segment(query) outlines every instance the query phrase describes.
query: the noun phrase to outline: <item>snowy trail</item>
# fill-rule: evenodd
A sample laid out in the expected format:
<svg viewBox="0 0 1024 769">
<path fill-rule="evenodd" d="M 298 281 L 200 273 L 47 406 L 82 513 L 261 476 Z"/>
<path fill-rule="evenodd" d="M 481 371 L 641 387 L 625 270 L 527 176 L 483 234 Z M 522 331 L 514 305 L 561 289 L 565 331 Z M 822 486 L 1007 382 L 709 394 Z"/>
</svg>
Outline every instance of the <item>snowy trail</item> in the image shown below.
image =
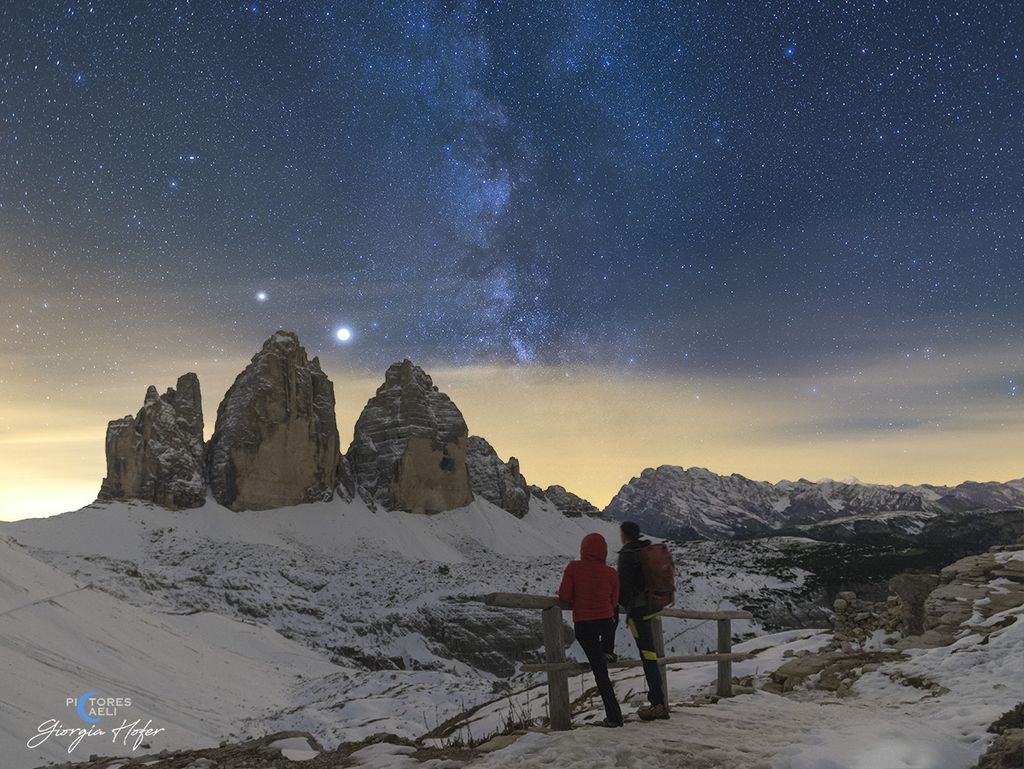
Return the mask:
<svg viewBox="0 0 1024 769">
<path fill-rule="evenodd" d="M 566 733 L 530 733 L 510 746 L 470 764 L 475 769 L 534 769 L 554 765 L 565 769 L 641 767 L 649 769 L 967 769 L 973 766 L 991 740 L 986 726 L 1021 700 L 1024 689 L 1024 607 L 1018 606 L 990 617 L 992 626 L 1009 623 L 980 644 L 981 636 L 968 633 L 949 646 L 909 652 L 909 659 L 891 662 L 857 680 L 851 697 L 839 698 L 832 693 L 810 690 L 781 695 L 758 691 L 698 707 L 674 707 L 670 722 L 630 723 L 622 729 L 578 728 Z M 705 673 L 695 666 L 670 670 L 672 702 L 699 691 Z M 784 648 L 812 648 L 816 638 L 799 639 L 795 637 L 744 663 L 748 670 L 759 663 L 770 670 Z M 937 691 L 899 684 L 893 677 L 919 676 L 944 687 Z M 618 691 L 636 687 L 631 678 L 619 678 Z M 746 645 L 780 640 L 780 636 L 752 640 Z M 576 719 L 577 724 L 598 715 L 592 712 Z"/>
<path fill-rule="evenodd" d="M 622 729 L 580 728 L 564 734 L 530 733 L 511 746 L 470 764 L 475 769 L 527 769 L 555 765 L 563 769 L 642 767 L 649 769 L 896 769 L 934 766 L 938 756 L 950 761 L 946 766 L 969 765 L 973 754 L 952 742 L 944 732 L 918 719 L 887 712 L 870 703 L 855 704 L 831 699 L 814 702 L 759 692 L 699 708 L 675 708 L 670 722 L 629 723 Z M 837 740 L 828 740 L 829 735 L 842 738 L 842 750 L 836 750 Z M 900 715 L 897 728 L 893 726 L 895 715 Z"/>
</svg>

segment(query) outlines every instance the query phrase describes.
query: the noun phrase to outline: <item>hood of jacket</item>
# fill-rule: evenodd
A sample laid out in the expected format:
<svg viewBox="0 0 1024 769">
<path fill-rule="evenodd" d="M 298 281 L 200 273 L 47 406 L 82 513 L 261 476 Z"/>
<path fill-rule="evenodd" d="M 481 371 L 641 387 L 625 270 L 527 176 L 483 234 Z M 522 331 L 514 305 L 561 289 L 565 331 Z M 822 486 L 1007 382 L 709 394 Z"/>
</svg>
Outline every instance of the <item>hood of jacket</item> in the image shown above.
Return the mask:
<svg viewBox="0 0 1024 769">
<path fill-rule="evenodd" d="M 607 558 L 608 549 L 606 540 L 600 533 L 590 533 L 585 536 L 581 542 L 580 551 L 581 560 L 594 560 L 604 563 Z"/>
</svg>

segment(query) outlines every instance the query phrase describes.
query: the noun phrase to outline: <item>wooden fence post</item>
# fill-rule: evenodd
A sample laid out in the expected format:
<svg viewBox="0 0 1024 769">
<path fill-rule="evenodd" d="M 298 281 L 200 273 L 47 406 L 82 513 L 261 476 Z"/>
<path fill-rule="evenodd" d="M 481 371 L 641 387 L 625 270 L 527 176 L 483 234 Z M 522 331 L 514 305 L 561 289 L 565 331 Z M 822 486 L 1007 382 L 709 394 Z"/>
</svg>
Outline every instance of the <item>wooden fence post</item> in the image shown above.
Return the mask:
<svg viewBox="0 0 1024 769">
<path fill-rule="evenodd" d="M 732 680 L 732 661 L 718 661 L 717 692 L 719 697 L 733 697 Z M 732 645 L 731 623 L 730 619 L 718 619 L 717 623 L 718 631 L 718 653 L 726 654 L 731 653 Z"/>
<path fill-rule="evenodd" d="M 654 646 L 654 650 L 659 660 L 659 669 L 662 685 L 662 690 L 665 697 L 665 706 L 668 710 L 668 696 L 667 665 L 661 661 L 666 655 L 662 620 L 660 616 L 657 616 L 652 619 L 652 631 Z"/>
<path fill-rule="evenodd" d="M 549 695 L 550 728 L 556 731 L 564 731 L 571 729 L 571 719 L 568 680 L 569 674 L 567 669 L 547 672 Z M 564 626 L 562 620 L 562 610 L 557 605 L 543 610 L 542 615 L 545 652 L 545 661 L 549 663 L 565 662 Z"/>
</svg>

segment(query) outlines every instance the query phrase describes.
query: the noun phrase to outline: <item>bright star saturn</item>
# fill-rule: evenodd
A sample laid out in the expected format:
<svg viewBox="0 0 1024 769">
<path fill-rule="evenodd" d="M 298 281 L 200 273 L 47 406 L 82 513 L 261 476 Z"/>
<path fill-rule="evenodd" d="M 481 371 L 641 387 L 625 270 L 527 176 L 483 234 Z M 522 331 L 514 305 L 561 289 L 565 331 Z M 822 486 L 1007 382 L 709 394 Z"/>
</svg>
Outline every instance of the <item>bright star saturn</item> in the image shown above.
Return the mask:
<svg viewBox="0 0 1024 769">
<path fill-rule="evenodd" d="M 350 340 L 352 335 L 351 330 L 347 327 L 339 327 L 336 332 L 336 338 L 342 342 L 346 342 Z"/>
</svg>

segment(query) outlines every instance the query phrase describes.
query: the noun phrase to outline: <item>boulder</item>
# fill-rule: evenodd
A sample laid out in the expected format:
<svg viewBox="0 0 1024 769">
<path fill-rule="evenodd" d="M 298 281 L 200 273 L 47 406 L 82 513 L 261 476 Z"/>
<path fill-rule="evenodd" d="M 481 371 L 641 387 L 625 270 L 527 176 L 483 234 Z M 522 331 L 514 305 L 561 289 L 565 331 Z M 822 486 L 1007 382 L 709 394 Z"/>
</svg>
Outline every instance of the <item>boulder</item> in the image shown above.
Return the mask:
<svg viewBox="0 0 1024 769">
<path fill-rule="evenodd" d="M 107 472 L 98 495 L 100 500 L 123 499 L 136 499 L 148 501 L 173 509 L 199 507 L 206 502 L 206 490 L 202 409 L 200 387 L 196 374 L 188 373 L 178 378 L 176 387 L 159 396 L 154 386 L 148 387 L 143 406 L 134 418 L 129 415 L 109 423 L 105 439 Z"/>
<path fill-rule="evenodd" d="M 218 409 L 216 424 L 209 448 L 210 485 L 217 502 L 234 510 L 265 509 L 330 499 L 336 488 L 340 465 L 339 445 L 333 384 L 321 369 L 318 357 L 310 360 L 294 332 L 279 331 L 268 339 L 228 390 Z"/>
<path fill-rule="evenodd" d="M 523 517 L 529 511 L 530 490 L 520 471 L 518 460 L 511 456 L 507 462 L 503 462 L 492 447 L 484 438 L 477 436 L 468 437 L 466 460 L 472 493 L 487 500 L 518 517 Z"/>
<path fill-rule="evenodd" d="M 468 430 L 462 414 L 452 401 L 434 385 L 430 376 L 408 359 L 390 365 L 385 374 L 385 381 L 367 403 L 356 422 L 353 440 L 346 455 L 358 490 L 367 501 L 391 509 L 425 513 L 439 512 L 465 506 L 473 500 L 467 465 Z"/>
<path fill-rule="evenodd" d="M 904 573 L 896 576 L 889 580 L 888 586 L 890 591 L 899 598 L 899 605 L 902 618 L 903 630 L 906 635 L 919 635 L 925 631 L 925 602 L 929 595 L 939 585 L 939 579 L 937 575 Z"/>
</svg>

